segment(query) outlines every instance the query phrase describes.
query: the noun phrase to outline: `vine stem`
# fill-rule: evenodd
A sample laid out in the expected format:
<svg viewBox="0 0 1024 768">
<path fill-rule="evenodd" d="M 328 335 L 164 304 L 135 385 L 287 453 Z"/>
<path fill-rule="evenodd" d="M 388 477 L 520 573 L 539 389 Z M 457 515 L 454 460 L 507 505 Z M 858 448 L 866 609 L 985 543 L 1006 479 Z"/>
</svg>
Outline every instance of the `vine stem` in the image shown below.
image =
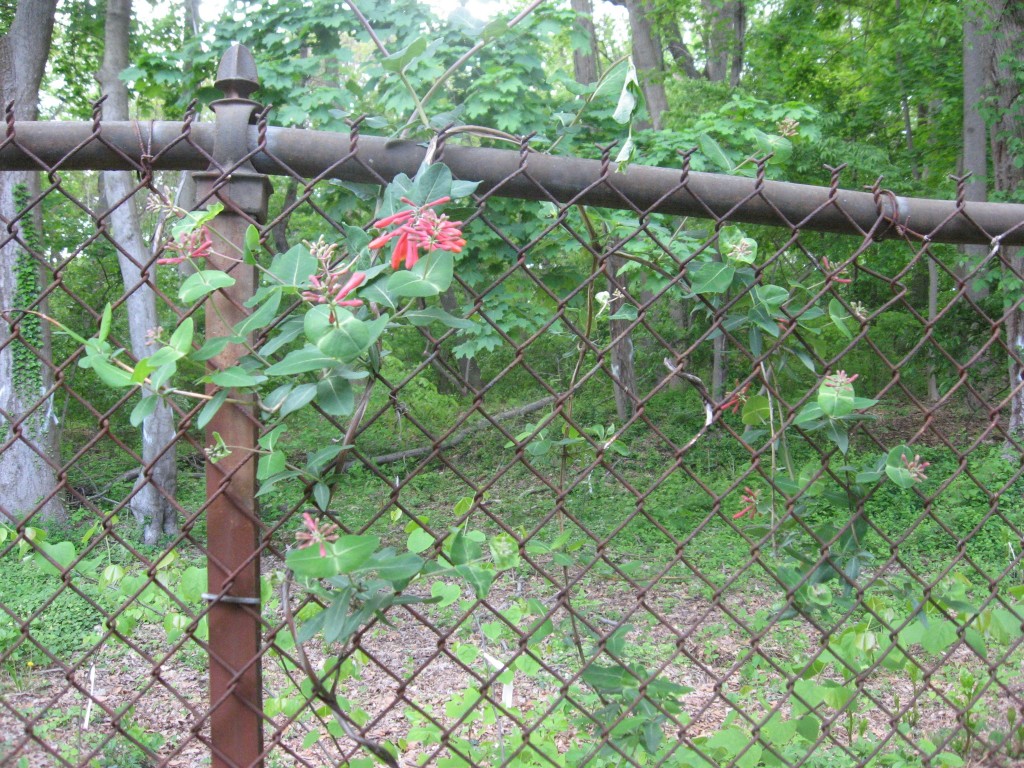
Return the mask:
<svg viewBox="0 0 1024 768">
<path fill-rule="evenodd" d="M 629 53 L 619 58 L 610 64 L 595 84 L 594 89 L 588 96 L 583 105 L 574 116 L 572 121 L 565 127 L 564 132 L 548 147 L 547 154 L 552 153 L 567 134 L 567 131 L 578 123 L 581 119 L 583 114 L 593 101 L 604 82 L 608 79 L 618 66 L 630 58 Z"/>
<path fill-rule="evenodd" d="M 390 55 L 387 49 L 373 29 L 369 21 L 356 5 L 354 0 L 345 0 L 380 52 L 386 57 Z M 405 74 L 404 67 L 397 73 L 412 97 L 415 104 L 415 109 L 425 128 L 430 129 L 429 119 L 424 109 L 424 99 L 422 101 Z"/>
<path fill-rule="evenodd" d="M 583 648 L 581 635 L 574 612 L 571 607 L 568 587 L 569 583 L 568 567 L 563 565 L 562 570 L 565 587 L 565 597 L 566 605 L 569 610 L 574 644 L 582 665 L 586 666 L 586 655 Z M 567 419 L 571 419 L 575 397 L 575 392 L 579 375 L 587 353 L 587 345 L 581 341 L 578 346 L 579 352 L 569 383 L 569 396 L 566 401 L 564 412 Z M 596 253 L 599 236 L 584 207 L 580 205 L 577 207 L 591 240 L 592 250 L 592 272 L 596 272 L 598 266 Z M 594 283 L 590 282 L 587 289 L 586 306 L 586 320 L 583 337 L 589 340 L 592 334 L 594 318 Z M 568 445 L 562 445 L 559 463 L 559 479 L 558 486 L 560 494 L 564 493 L 568 460 Z M 563 507 L 559 506 L 558 512 L 559 534 L 564 534 L 565 524 Z"/>
<path fill-rule="evenodd" d="M 490 42 L 490 38 L 482 38 L 460 57 L 444 72 L 438 78 L 427 91 L 422 100 L 416 104 L 422 109 L 436 93 L 443 83 L 463 66 L 469 59 Z M 541 5 L 545 0 L 533 0 L 530 4 L 508 22 L 507 29 L 512 29 Z"/>
<path fill-rule="evenodd" d="M 289 570 L 282 581 L 281 594 L 281 601 L 287 625 L 294 642 L 302 670 L 312 684 L 312 694 L 327 706 L 347 737 L 381 761 L 392 768 L 401 768 L 394 756 L 379 743 L 360 734 L 353 726 L 349 717 L 340 704 L 335 694 L 324 685 L 323 681 L 314 670 L 303 645 L 299 640 L 295 618 L 290 606 L 290 593 L 291 573 Z"/>
</svg>

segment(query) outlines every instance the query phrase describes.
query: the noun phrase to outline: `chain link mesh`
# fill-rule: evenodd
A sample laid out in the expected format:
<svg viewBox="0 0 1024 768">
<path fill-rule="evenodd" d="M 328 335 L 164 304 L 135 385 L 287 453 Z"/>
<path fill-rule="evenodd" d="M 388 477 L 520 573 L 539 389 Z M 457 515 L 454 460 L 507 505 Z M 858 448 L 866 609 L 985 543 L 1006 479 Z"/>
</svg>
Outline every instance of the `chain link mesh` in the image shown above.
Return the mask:
<svg viewBox="0 0 1024 768">
<path fill-rule="evenodd" d="M 440 603 L 395 606 L 356 632 L 344 651 L 306 644 L 313 664 L 343 665 L 341 699 L 358 734 L 393 746 L 406 765 L 726 765 L 1013 764 L 1024 748 L 1020 722 L 1021 444 L 1010 423 L 1021 363 L 1012 332 L 1021 303 L 1019 257 L 987 232 L 978 243 L 995 244 L 981 265 L 883 218 L 858 237 L 810 232 L 778 210 L 774 226 L 737 225 L 707 205 L 705 218 L 667 217 L 620 199 L 619 210 L 579 207 L 537 185 L 534 201 L 504 199 L 499 185 L 473 197 L 465 211 L 466 246 L 445 308 L 466 323 L 395 332 L 358 426 L 321 412 L 301 417 L 287 449 L 309 451 L 308 439 L 342 441 L 344 477 L 328 515 L 345 533 L 374 533 L 401 551 L 412 541 L 436 554 L 453 527 L 471 527 L 512 542 L 519 565 L 502 573 L 484 599 L 447 578 L 435 590 Z M 2 451 L 33 451 L 55 475 L 53 494 L 11 521 L 0 555 L 7 568 L 32 559 L 47 577 L 30 595 L 3 580 L 0 608 L 0 760 L 9 765 L 193 765 L 235 759 L 208 738 L 210 711 L 204 563 L 222 556 L 206 547 L 203 437 L 194 424 L 201 407 L 171 397 L 177 421 L 178 490 L 158 488 L 175 509 L 181 529 L 154 546 L 142 545 L 129 506 L 144 484 L 155 482 L 128 417 L 139 395 L 106 387 L 79 363 L 109 301 L 116 317 L 134 289 L 120 283 L 114 238 L 92 173 L 65 170 L 39 163 L 40 185 L 4 225 L 5 243 L 31 259 L 42 278 L 39 295 L 26 307 L 6 307 L 3 346 L 47 381 L 22 413 L 4 412 Z M 281 604 L 279 573 L 313 489 L 297 481 L 260 498 L 259 551 L 265 583 L 262 609 L 244 608 L 261 626 L 262 710 L 265 764 L 311 766 L 369 759 L 309 691 Z M 262 242 L 271 252 L 317 234 L 336 239 L 373 212 L 337 182 L 293 172 L 263 143 L 257 149 L 279 167 Z M 827 378 L 841 371 L 856 376 L 856 394 L 879 402 L 849 428 L 848 448 L 801 416 Z M 179 272 L 158 268 L 161 219 L 147 213 L 151 258 L 139 267 L 168 330 L 192 311 L 175 303 Z M 929 461 L 927 480 L 899 493 L 862 462 L 902 444 Z M 133 196 L 117 204 L 143 207 L 179 180 L 147 162 L 137 166 Z M 747 285 L 716 292 L 707 265 L 750 265 Z M 633 681 L 614 697 L 586 669 L 632 669 Z M 854 485 L 852 520 L 827 529 L 828 505 Z M 855 528 L 867 552 L 856 569 L 840 558 L 845 535 Z M 61 450 L 50 456 L 28 427 L 45 419 Z M 108 341 L 132 359 L 126 325 L 116 319 Z M 52 497 L 68 512 L 65 528 L 43 519 Z M 35 341 L 24 309 L 54 318 Z M 661 196 L 690 192 L 686 155 L 677 185 Z M 289 595 L 292 613 L 304 617 L 315 604 Z M 186 124 L 179 143 L 205 156 Z M 607 156 L 600 184 L 615 190 Z M 999 276 L 986 295 L 973 280 Z M 837 572 L 832 583 L 814 577 L 828 567 Z M 784 279 L 785 297 L 764 289 Z"/>
</svg>

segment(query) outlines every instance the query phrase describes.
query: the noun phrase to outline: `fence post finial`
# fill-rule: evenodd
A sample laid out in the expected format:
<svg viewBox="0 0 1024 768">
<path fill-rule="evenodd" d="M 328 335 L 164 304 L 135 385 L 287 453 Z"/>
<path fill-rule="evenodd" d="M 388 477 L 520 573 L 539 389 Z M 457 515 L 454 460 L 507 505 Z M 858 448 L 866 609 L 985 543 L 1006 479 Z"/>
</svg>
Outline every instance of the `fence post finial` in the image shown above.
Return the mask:
<svg viewBox="0 0 1024 768">
<path fill-rule="evenodd" d="M 226 98 L 247 99 L 253 92 L 259 88 L 259 84 L 255 60 L 248 47 L 235 43 L 224 54 L 219 63 L 215 87 L 224 94 Z"/>
</svg>

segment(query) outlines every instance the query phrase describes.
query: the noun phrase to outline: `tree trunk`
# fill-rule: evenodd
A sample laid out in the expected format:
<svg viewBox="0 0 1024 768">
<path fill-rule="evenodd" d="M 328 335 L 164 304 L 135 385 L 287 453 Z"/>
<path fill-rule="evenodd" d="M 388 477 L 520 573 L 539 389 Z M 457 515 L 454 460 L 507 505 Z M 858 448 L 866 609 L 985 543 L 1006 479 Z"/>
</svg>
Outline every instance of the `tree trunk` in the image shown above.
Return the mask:
<svg viewBox="0 0 1024 768">
<path fill-rule="evenodd" d="M 746 12 L 744 0 L 703 0 L 704 20 L 705 27 L 703 36 L 706 54 L 706 76 L 710 82 L 722 82 L 727 80 L 732 88 L 738 85 L 743 64 L 746 27 Z"/>
<path fill-rule="evenodd" d="M 571 7 L 576 15 L 575 26 L 586 43 L 581 47 L 573 46 L 574 72 L 576 81 L 582 84 L 595 83 L 598 79 L 597 41 L 593 18 L 593 5 L 592 0 L 571 0 Z"/>
<path fill-rule="evenodd" d="M 1024 7 L 1015 0 L 989 0 L 989 21 L 992 32 L 989 62 L 990 89 L 995 117 L 989 127 L 995 190 L 1008 193 L 1019 190 L 1024 179 L 1024 167 L 1016 166 L 1014 151 L 1024 143 L 1024 106 L 1020 84 L 1015 75 L 1013 63 L 1020 60 L 1024 46 Z M 1010 350 L 1009 377 L 1012 395 L 1009 428 L 1011 435 L 1020 437 L 1024 432 L 1024 338 L 1024 310 L 1019 306 L 1010 310 L 1006 319 L 1007 339 Z M 1024 278 L 1024 261 L 1018 248 L 1004 250 L 1002 261 L 1014 279 Z"/>
<path fill-rule="evenodd" d="M 13 310 L 28 309 L 46 311 L 38 296 L 45 259 L 40 249 L 31 247 L 37 233 L 42 232 L 40 211 L 17 218 L 25 201 L 39 192 L 37 173 L 7 172 L 0 174 L 0 223 L 4 231 L 0 238 L 0 344 L 0 444 L 14 438 L 10 444 L 0 450 L 0 516 L 17 522 L 37 512 L 46 521 L 63 521 L 67 517 L 59 496 L 55 467 L 59 462 L 52 394 L 53 376 L 49 348 L 49 328 L 35 316 L 26 315 Z M 19 0 L 9 30 L 0 37 L 0 95 L 5 105 L 13 101 L 14 117 L 19 120 L 37 120 L 39 90 L 52 39 L 56 0 Z M 8 231 L 14 236 L 3 243 Z"/>
<path fill-rule="evenodd" d="M 132 353 L 137 360 L 155 351 L 147 347 L 147 332 L 159 326 L 154 291 L 149 282 L 153 279 L 150 253 L 142 237 L 141 226 L 134 198 L 137 189 L 128 171 L 105 171 L 100 174 L 101 197 L 108 213 L 110 237 L 117 248 L 118 260 L 127 298 L 126 302 Z M 155 544 L 162 533 L 173 534 L 178 532 L 178 522 L 174 503 L 177 483 L 175 415 L 168 402 L 161 400 L 153 414 L 144 421 L 142 427 L 142 447 L 143 469 L 136 483 L 130 505 L 133 514 L 143 529 L 144 542 Z M 103 63 L 98 77 L 105 100 L 102 116 L 104 120 L 127 120 L 129 116 L 128 90 L 117 75 L 127 67 L 132 0 L 108 0 Z"/>
<path fill-rule="evenodd" d="M 287 211 L 272 228 L 272 235 L 275 247 L 279 253 L 283 253 L 289 250 L 290 247 L 287 235 L 288 225 L 292 214 L 289 210 L 295 203 L 297 199 L 297 195 L 298 181 L 293 178 L 286 183 L 284 199 L 282 205 L 282 210 Z"/>
<path fill-rule="evenodd" d="M 662 116 L 668 107 L 666 94 L 662 80 L 664 68 L 664 59 L 661 43 L 653 28 L 652 22 L 653 6 L 646 0 L 623 0 L 628 12 L 632 45 L 632 57 L 640 79 L 652 128 L 659 130 L 663 127 Z"/>
<path fill-rule="evenodd" d="M 987 160 L 987 138 L 985 122 L 980 107 L 986 88 L 986 79 L 990 44 L 983 19 L 979 18 L 974 4 L 967 4 L 964 11 L 963 38 L 963 172 L 970 175 L 964 186 L 964 197 L 967 202 L 985 202 L 987 198 L 988 175 Z M 968 245 L 963 248 L 965 263 L 957 268 L 957 275 L 964 279 L 990 250 L 985 245 Z M 985 298 L 989 292 L 988 285 L 971 280 L 968 286 L 968 296 L 975 301 Z"/>
</svg>

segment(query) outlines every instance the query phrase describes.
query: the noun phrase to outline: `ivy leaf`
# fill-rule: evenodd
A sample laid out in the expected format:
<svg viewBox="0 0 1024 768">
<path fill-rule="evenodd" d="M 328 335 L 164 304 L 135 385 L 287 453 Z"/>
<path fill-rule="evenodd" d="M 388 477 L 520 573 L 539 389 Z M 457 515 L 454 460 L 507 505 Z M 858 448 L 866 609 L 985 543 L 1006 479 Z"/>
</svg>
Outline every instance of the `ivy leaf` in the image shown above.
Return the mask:
<svg viewBox="0 0 1024 768">
<path fill-rule="evenodd" d="M 101 341 L 105 341 L 109 334 L 112 321 L 112 305 L 108 302 L 105 306 L 102 313 L 100 327 L 97 338 Z"/>
<path fill-rule="evenodd" d="M 282 404 L 280 410 L 280 416 L 283 417 L 304 407 L 313 400 L 317 393 L 317 385 L 312 383 L 306 383 L 295 387 L 289 394 Z"/>
<path fill-rule="evenodd" d="M 112 364 L 104 358 L 96 357 L 90 360 L 91 366 L 103 383 L 109 386 L 117 388 L 132 386 L 133 384 L 132 378 L 130 373 Z"/>
<path fill-rule="evenodd" d="M 256 256 L 261 250 L 259 229 L 250 224 L 246 231 L 244 241 L 243 262 L 248 265 L 254 265 L 258 262 Z"/>
<path fill-rule="evenodd" d="M 225 389 L 218 392 L 209 400 L 200 412 L 196 421 L 196 425 L 199 429 L 203 429 L 209 423 L 228 397 L 229 391 Z"/>
<path fill-rule="evenodd" d="M 829 303 L 828 309 L 831 320 L 837 329 L 848 339 L 853 339 L 853 334 L 846 323 L 853 318 L 843 305 L 837 299 L 833 298 Z"/>
<path fill-rule="evenodd" d="M 204 378 L 221 387 L 229 388 L 236 387 L 247 387 L 254 386 L 266 380 L 265 376 L 254 374 L 239 366 L 232 366 L 232 367 L 216 372 Z"/>
<path fill-rule="evenodd" d="M 351 384 L 348 379 L 336 373 L 332 373 L 318 383 L 316 387 L 316 402 L 325 413 L 332 416 L 345 416 L 351 413 L 354 407 L 354 395 Z"/>
<path fill-rule="evenodd" d="M 394 583 L 407 581 L 419 573 L 425 564 L 425 560 L 414 553 L 405 553 L 397 556 L 392 547 L 374 554 L 364 566 L 365 570 L 375 570 L 378 578 Z"/>
<path fill-rule="evenodd" d="M 716 167 L 723 171 L 729 172 L 733 170 L 733 164 L 718 143 L 711 137 L 707 134 L 701 134 L 698 139 L 698 143 L 704 156 Z"/>
<path fill-rule="evenodd" d="M 434 201 L 442 197 L 450 196 L 452 184 L 452 175 L 450 170 L 444 163 L 435 163 L 418 172 L 413 182 L 410 198 L 416 205 L 423 205 Z"/>
<path fill-rule="evenodd" d="M 755 128 L 751 131 L 760 151 L 766 154 L 772 154 L 777 161 L 781 163 L 786 163 L 792 155 L 793 149 L 792 142 L 787 138 L 778 134 L 772 135 L 766 133 Z"/>
<path fill-rule="evenodd" d="M 409 534 L 407 541 L 407 548 L 410 552 L 417 553 L 424 551 L 435 544 L 435 539 L 427 530 L 421 527 L 418 527 Z"/>
<path fill-rule="evenodd" d="M 369 325 L 358 319 L 348 311 L 340 308 L 335 311 L 336 320 L 332 328 L 316 342 L 316 346 L 326 354 L 339 361 L 350 361 L 356 358 L 368 347 L 372 340 Z"/>
<path fill-rule="evenodd" d="M 451 538 L 447 553 L 449 557 L 454 565 L 463 565 L 480 559 L 482 553 L 482 549 L 479 543 L 471 539 L 459 529 L 456 529 Z"/>
<path fill-rule="evenodd" d="M 419 37 L 406 47 L 380 60 L 380 64 L 385 70 L 396 73 L 400 72 L 417 57 L 423 53 L 427 47 L 428 41 L 426 37 Z"/>
<path fill-rule="evenodd" d="M 184 319 L 171 336 L 169 342 L 169 347 L 177 351 L 180 356 L 188 354 L 191 350 L 192 341 L 194 334 L 194 321 L 191 316 Z"/>
<path fill-rule="evenodd" d="M 316 346 L 308 345 L 306 347 L 290 352 L 283 360 L 268 367 L 264 372 L 269 376 L 284 376 L 331 368 L 338 364 L 338 360 L 326 354 Z"/>
<path fill-rule="evenodd" d="M 887 455 L 885 469 L 886 474 L 896 485 L 905 490 L 912 488 L 917 483 L 904 461 L 909 462 L 913 461 L 914 455 L 910 448 L 904 445 L 893 448 Z"/>
<path fill-rule="evenodd" d="M 636 688 L 640 682 L 636 675 L 623 665 L 606 666 L 591 664 L 582 672 L 582 680 L 599 693 L 614 694 L 620 693 L 627 688 Z"/>
<path fill-rule="evenodd" d="M 206 341 L 201 348 L 191 354 L 191 359 L 201 362 L 208 360 L 218 355 L 231 343 L 241 343 L 243 339 L 235 337 L 216 337 Z"/>
<path fill-rule="evenodd" d="M 325 543 L 324 547 L 326 555 L 321 557 L 318 545 L 290 551 L 286 558 L 287 567 L 301 578 L 325 578 L 354 571 L 363 565 L 379 547 L 379 537 L 368 535 L 348 535 L 340 537 L 337 541 Z"/>
<path fill-rule="evenodd" d="M 609 317 L 609 320 L 624 321 L 633 321 L 637 319 L 638 315 L 637 307 L 628 303 L 624 303 L 614 314 Z"/>
<path fill-rule="evenodd" d="M 821 383 L 818 391 L 817 402 L 823 414 L 833 419 L 841 418 L 855 411 L 855 396 L 852 384 L 844 384 L 837 386 Z"/>
<path fill-rule="evenodd" d="M 466 329 L 475 327 L 475 323 L 470 320 L 454 316 L 439 307 L 427 307 L 427 308 L 407 312 L 404 316 L 410 323 L 416 326 L 426 326 L 433 322 L 440 322 L 451 328 Z"/>
<path fill-rule="evenodd" d="M 745 403 L 742 411 L 741 420 L 744 425 L 755 426 L 768 422 L 770 415 L 770 402 L 767 396 L 758 394 L 749 396 Z"/>
<path fill-rule="evenodd" d="M 34 553 L 34 559 L 42 572 L 51 575 L 61 575 L 61 571 L 67 569 L 75 557 L 76 553 L 74 544 L 68 540 L 56 543 L 38 542 L 37 546 L 43 551 Z M 59 567 L 53 565 L 50 560 L 55 561 Z M 48 555 L 49 561 L 43 554 Z"/>
<path fill-rule="evenodd" d="M 243 337 L 254 331 L 265 327 L 276 317 L 282 294 L 280 289 L 271 292 L 265 302 L 255 311 L 246 318 L 238 323 L 233 329 L 236 336 Z"/>
<path fill-rule="evenodd" d="M 474 193 L 479 186 L 481 182 L 476 182 L 464 180 L 456 180 L 452 182 L 450 194 L 452 198 L 457 199 L 467 197 Z"/>
<path fill-rule="evenodd" d="M 833 440 L 843 455 L 846 455 L 849 449 L 849 435 L 843 423 L 830 420 L 826 426 L 825 431 L 829 438 Z"/>
<path fill-rule="evenodd" d="M 475 595 L 479 599 L 484 599 L 488 596 L 490 588 L 495 578 L 495 574 L 493 566 L 489 563 L 474 565 L 458 565 L 455 569 L 456 573 L 466 580 L 474 590 Z"/>
<path fill-rule="evenodd" d="M 271 453 L 262 455 L 259 457 L 256 476 L 258 480 L 263 481 L 285 470 L 287 459 L 286 454 L 282 451 L 272 451 Z"/>
</svg>

